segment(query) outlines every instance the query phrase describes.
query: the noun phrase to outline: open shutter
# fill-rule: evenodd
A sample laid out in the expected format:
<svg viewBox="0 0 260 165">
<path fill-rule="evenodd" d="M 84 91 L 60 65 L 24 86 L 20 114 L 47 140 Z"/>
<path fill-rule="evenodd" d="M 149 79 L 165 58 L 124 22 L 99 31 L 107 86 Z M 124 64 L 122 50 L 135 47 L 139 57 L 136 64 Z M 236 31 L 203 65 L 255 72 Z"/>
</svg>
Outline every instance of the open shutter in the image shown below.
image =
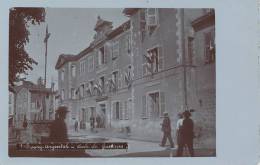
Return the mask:
<svg viewBox="0 0 260 165">
<path fill-rule="evenodd" d="M 163 70 L 164 58 L 163 54 L 162 47 L 158 47 L 158 63 L 159 67 L 158 65 L 159 71 L 162 71 Z"/>
<path fill-rule="evenodd" d="M 125 101 L 124 104 L 124 113 L 125 111 L 124 115 L 124 119 L 129 119 L 128 110 L 127 105 L 127 101 Z"/>
<path fill-rule="evenodd" d="M 113 102 L 112 105 L 112 119 L 115 120 L 116 120 L 116 102 Z"/>
<path fill-rule="evenodd" d="M 147 73 L 147 62 L 144 54 L 143 56 L 143 60 L 142 58 L 143 62 L 142 67 L 143 76 L 145 76 Z"/>
<path fill-rule="evenodd" d="M 122 120 L 123 118 L 123 110 L 124 112 L 123 107 L 123 102 L 119 102 L 119 119 Z"/>
<path fill-rule="evenodd" d="M 160 116 L 163 116 L 163 114 L 165 111 L 165 93 L 164 92 L 160 92 Z"/>
<path fill-rule="evenodd" d="M 132 117 L 132 112 L 133 114 L 132 110 L 133 112 L 132 103 L 132 99 L 130 100 L 128 100 L 128 106 L 127 104 L 128 110 L 128 117 L 131 121 Z"/>
<path fill-rule="evenodd" d="M 144 118 L 147 117 L 146 103 L 146 96 L 144 96 L 146 95 L 142 96 L 142 116 L 140 117 Z"/>
</svg>

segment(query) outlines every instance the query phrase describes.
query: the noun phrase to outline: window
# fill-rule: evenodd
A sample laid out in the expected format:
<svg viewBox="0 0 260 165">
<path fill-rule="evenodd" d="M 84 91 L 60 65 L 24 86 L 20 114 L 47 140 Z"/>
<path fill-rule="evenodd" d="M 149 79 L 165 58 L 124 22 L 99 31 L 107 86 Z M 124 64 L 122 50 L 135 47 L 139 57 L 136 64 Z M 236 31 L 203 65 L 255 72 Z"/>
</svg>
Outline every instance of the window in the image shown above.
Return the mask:
<svg viewBox="0 0 260 165">
<path fill-rule="evenodd" d="M 104 76 L 100 78 L 100 85 L 103 92 L 104 92 L 105 83 L 105 79 Z"/>
<path fill-rule="evenodd" d="M 113 105 L 115 105 L 114 109 L 115 111 L 115 119 L 118 120 L 119 120 L 120 113 L 119 110 L 120 112 L 119 106 L 119 102 L 117 102 Z"/>
<path fill-rule="evenodd" d="M 89 56 L 88 61 L 88 71 L 91 72 L 94 70 L 94 60 L 93 56 Z"/>
<path fill-rule="evenodd" d="M 126 40 L 127 46 L 126 44 L 128 56 L 131 52 L 131 34 L 128 34 L 126 38 L 127 42 Z"/>
<path fill-rule="evenodd" d="M 125 85 L 128 87 L 130 87 L 132 82 L 132 66 L 130 65 L 128 66 L 127 66 L 126 70 L 125 68 L 124 79 Z"/>
<path fill-rule="evenodd" d="M 151 116 L 152 119 L 159 118 L 160 116 L 159 100 L 159 92 L 154 92 L 156 93 L 152 93 L 148 94 L 147 99 L 147 104 L 148 112 L 150 112 Z"/>
<path fill-rule="evenodd" d="M 128 99 L 127 104 L 127 110 L 126 119 L 131 119 L 132 117 L 132 99 L 130 99 L 132 98 Z"/>
<path fill-rule="evenodd" d="M 85 72 L 86 68 L 86 64 L 85 60 L 81 60 L 80 63 L 80 74 L 83 74 Z"/>
<path fill-rule="evenodd" d="M 148 8 L 146 11 L 146 21 L 148 28 L 151 27 L 157 26 L 158 24 L 158 9 L 154 8 Z"/>
<path fill-rule="evenodd" d="M 64 100 L 65 98 L 65 91 L 66 90 L 62 89 L 61 94 L 61 100 Z M 38 103 L 38 102 L 37 101 L 37 103 Z"/>
<path fill-rule="evenodd" d="M 112 81 L 114 88 L 117 88 L 118 84 L 118 71 L 114 71 L 112 74 Z"/>
<path fill-rule="evenodd" d="M 144 55 L 143 62 L 143 75 L 146 75 L 148 72 L 152 74 L 155 73 L 156 73 L 162 70 L 163 68 L 163 56 L 161 50 L 161 48 L 160 47 L 156 47 L 148 50 L 146 55 Z"/>
<path fill-rule="evenodd" d="M 84 97 L 84 84 L 81 84 L 80 87 L 80 97 Z"/>
<path fill-rule="evenodd" d="M 71 99 L 75 99 L 75 89 L 73 88 L 71 88 Z"/>
<path fill-rule="evenodd" d="M 143 107 L 142 116 L 143 118 L 147 118 L 150 117 L 152 119 L 157 119 L 162 116 L 165 110 L 165 99 L 164 92 L 151 92 L 153 93 L 148 93 L 145 97 L 144 95 L 142 99 L 143 103 Z"/>
<path fill-rule="evenodd" d="M 71 65 L 71 71 L 72 77 L 75 77 L 76 75 L 76 66 L 75 65 Z"/>
<path fill-rule="evenodd" d="M 105 64 L 105 58 L 104 47 L 101 47 L 98 52 L 98 61 L 99 65 L 101 65 Z"/>
<path fill-rule="evenodd" d="M 64 81 L 65 72 L 63 68 L 61 71 L 61 80 Z"/>
<path fill-rule="evenodd" d="M 191 65 L 193 64 L 193 42 L 194 38 L 190 37 L 188 37 L 188 64 Z"/>
<path fill-rule="evenodd" d="M 143 41 L 145 37 L 146 31 L 146 21 L 145 17 L 146 19 L 145 14 L 145 9 L 140 9 L 140 28 L 141 36 L 140 34 L 141 38 L 141 41 Z"/>
<path fill-rule="evenodd" d="M 215 44 L 214 33 L 213 31 L 211 32 L 204 33 L 204 37 L 205 49 L 204 53 L 205 59 L 205 64 L 207 64 L 214 63 L 215 61 Z"/>
<path fill-rule="evenodd" d="M 112 57 L 113 61 L 115 59 L 119 56 L 119 42 L 117 41 L 116 40 L 113 44 L 112 49 Z"/>
</svg>

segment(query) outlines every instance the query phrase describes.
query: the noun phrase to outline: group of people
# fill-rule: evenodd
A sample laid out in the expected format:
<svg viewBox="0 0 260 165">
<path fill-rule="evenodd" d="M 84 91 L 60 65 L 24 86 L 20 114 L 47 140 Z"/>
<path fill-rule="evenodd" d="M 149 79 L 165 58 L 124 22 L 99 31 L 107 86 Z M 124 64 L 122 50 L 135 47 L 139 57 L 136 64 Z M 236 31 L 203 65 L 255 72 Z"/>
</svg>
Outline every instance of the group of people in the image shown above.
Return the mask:
<svg viewBox="0 0 260 165">
<path fill-rule="evenodd" d="M 188 148 L 190 156 L 194 157 L 193 142 L 194 135 L 193 128 L 194 127 L 193 120 L 189 117 L 191 117 L 191 115 L 190 111 L 187 110 L 182 113 L 179 113 L 178 116 L 179 118 L 177 122 L 176 132 L 177 142 L 178 147 L 176 156 L 182 156 L 183 152 L 183 150 L 186 146 Z M 168 138 L 171 148 L 174 148 L 174 143 L 171 134 L 171 121 L 167 112 L 165 112 L 164 115 L 164 119 L 162 125 L 163 137 L 160 146 L 165 146 L 166 141 Z"/>
<path fill-rule="evenodd" d="M 176 134 L 178 147 L 176 156 L 182 156 L 184 147 L 187 147 L 191 156 L 194 156 L 193 144 L 193 140 L 194 136 L 193 129 L 194 126 L 193 121 L 190 117 L 191 117 L 191 115 L 190 111 L 185 111 L 182 113 L 178 113 L 179 119 L 177 122 Z M 57 113 L 56 118 L 51 125 L 50 128 L 49 140 L 52 142 L 68 142 L 68 138 L 66 125 L 65 123 L 66 113 L 68 112 L 67 107 L 63 106 L 58 108 L 59 109 L 55 112 Z M 162 125 L 163 136 L 162 141 L 160 145 L 164 147 L 168 138 L 171 148 L 174 148 L 174 143 L 171 134 L 171 121 L 168 113 L 166 111 L 164 114 L 164 119 Z M 77 131 L 78 127 L 78 123 L 75 123 L 75 130 Z M 93 120 L 92 123 L 92 127 L 90 128 L 93 128 Z"/>
</svg>

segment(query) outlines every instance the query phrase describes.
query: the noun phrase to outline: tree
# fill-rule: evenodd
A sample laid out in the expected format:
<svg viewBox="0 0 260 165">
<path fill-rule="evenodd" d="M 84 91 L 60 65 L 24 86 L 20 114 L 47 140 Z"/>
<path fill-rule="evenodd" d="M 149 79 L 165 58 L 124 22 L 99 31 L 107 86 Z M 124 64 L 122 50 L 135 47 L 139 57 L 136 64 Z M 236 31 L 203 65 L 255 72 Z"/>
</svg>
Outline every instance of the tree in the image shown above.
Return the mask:
<svg viewBox="0 0 260 165">
<path fill-rule="evenodd" d="M 27 8 L 19 7 L 17 8 L 11 8 L 9 14 L 9 85 L 13 86 L 15 81 L 16 82 L 22 79 L 20 77 L 21 73 L 26 75 L 28 70 L 33 70 L 32 64 L 33 66 L 33 64 L 37 65 L 37 62 L 32 58 L 28 54 L 25 49 L 26 44 L 29 42 L 29 37 L 30 33 L 28 29 L 30 25 L 35 25 L 45 21 L 45 9 L 43 8 Z"/>
</svg>

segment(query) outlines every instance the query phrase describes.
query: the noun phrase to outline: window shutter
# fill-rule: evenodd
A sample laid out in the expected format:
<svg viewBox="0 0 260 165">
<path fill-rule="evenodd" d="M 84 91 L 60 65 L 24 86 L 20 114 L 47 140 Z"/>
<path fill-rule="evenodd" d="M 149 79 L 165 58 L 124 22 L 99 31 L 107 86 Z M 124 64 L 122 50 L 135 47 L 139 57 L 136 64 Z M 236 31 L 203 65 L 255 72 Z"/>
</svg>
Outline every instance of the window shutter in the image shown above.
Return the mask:
<svg viewBox="0 0 260 165">
<path fill-rule="evenodd" d="M 98 63 L 99 65 L 98 61 L 99 63 L 99 55 L 98 51 L 94 51 L 94 67 L 98 68 Z"/>
<path fill-rule="evenodd" d="M 126 100 L 124 103 L 124 108 L 125 114 L 124 115 L 124 119 L 129 119 L 128 111 L 127 102 Z"/>
<path fill-rule="evenodd" d="M 112 119 L 115 120 L 116 120 L 116 102 L 113 102 L 112 105 L 112 111 L 113 115 L 112 113 Z"/>
<path fill-rule="evenodd" d="M 104 47 L 104 63 L 107 64 L 110 57 L 111 52 L 110 49 L 111 51 L 110 44 L 105 44 Z"/>
<path fill-rule="evenodd" d="M 119 102 L 119 119 L 122 120 L 123 118 L 123 113 L 124 109 L 123 111 L 124 106 L 123 108 L 123 102 Z"/>
<path fill-rule="evenodd" d="M 118 73 L 118 88 L 119 90 L 122 86 L 122 75 L 120 70 Z"/>
<path fill-rule="evenodd" d="M 144 54 L 143 56 L 143 60 L 142 58 L 143 62 L 142 67 L 143 76 L 145 76 L 147 73 L 147 62 Z"/>
<path fill-rule="evenodd" d="M 158 67 L 159 71 L 162 71 L 163 69 L 164 58 L 163 54 L 162 47 L 158 47 L 158 64 L 159 66 Z"/>
<path fill-rule="evenodd" d="M 205 64 L 208 64 L 210 59 L 209 60 L 210 56 L 209 58 L 210 54 L 209 47 L 210 47 L 211 33 L 209 32 L 205 33 L 204 34 L 204 40 L 205 52 L 204 57 L 205 55 Z"/>
<path fill-rule="evenodd" d="M 128 106 L 127 104 L 128 110 L 128 117 L 131 121 L 132 117 L 132 112 L 133 114 L 132 109 L 132 99 L 130 100 L 128 100 Z"/>
<path fill-rule="evenodd" d="M 163 116 L 163 114 L 165 111 L 165 103 L 166 105 L 165 100 L 165 93 L 164 92 L 160 92 L 160 115 Z"/>
<path fill-rule="evenodd" d="M 147 116 L 146 103 L 146 96 L 144 96 L 146 95 L 142 96 L 142 116 L 140 117 L 144 117 L 143 118 Z"/>
<path fill-rule="evenodd" d="M 144 40 L 146 32 L 146 22 L 145 13 L 145 9 L 141 9 L 140 14 L 140 24 L 141 38 L 142 42 Z"/>
</svg>

